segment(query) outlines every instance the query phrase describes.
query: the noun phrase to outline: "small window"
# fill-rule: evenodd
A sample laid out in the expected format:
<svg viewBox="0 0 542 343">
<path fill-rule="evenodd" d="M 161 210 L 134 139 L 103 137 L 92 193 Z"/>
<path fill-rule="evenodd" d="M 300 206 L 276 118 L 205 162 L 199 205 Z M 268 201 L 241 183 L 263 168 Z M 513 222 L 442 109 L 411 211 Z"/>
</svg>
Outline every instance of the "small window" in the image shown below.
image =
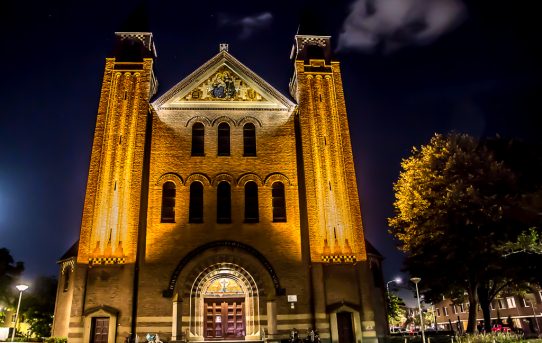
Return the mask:
<svg viewBox="0 0 542 343">
<path fill-rule="evenodd" d="M 161 223 L 175 223 L 175 205 L 176 191 L 176 187 L 174 183 L 169 181 L 163 184 L 162 193 Z"/>
<path fill-rule="evenodd" d="M 465 313 L 465 306 L 462 302 L 459 306 L 460 312 L 461 313 Z"/>
<path fill-rule="evenodd" d="M 194 156 L 204 156 L 204 125 L 201 123 L 195 123 L 192 128 L 192 146 L 191 155 Z"/>
<path fill-rule="evenodd" d="M 243 126 L 243 134 L 244 152 L 244 156 L 256 156 L 256 139 L 255 128 L 254 124 L 250 123 L 248 123 Z"/>
<path fill-rule="evenodd" d="M 507 297 L 506 300 L 508 307 L 509 308 L 516 308 L 515 298 L 513 297 Z"/>
<path fill-rule="evenodd" d="M 440 317 L 441 315 L 440 309 L 438 308 L 436 308 L 436 313 L 437 317 Z"/>
<path fill-rule="evenodd" d="M 190 186 L 190 192 L 189 215 L 189 223 L 203 223 L 203 185 L 199 182 L 193 182 Z"/>
<path fill-rule="evenodd" d="M 245 184 L 245 223 L 255 223 L 259 222 L 259 216 L 258 193 L 258 187 L 256 183 L 252 181 L 250 181 Z"/>
<path fill-rule="evenodd" d="M 443 313 L 444 311 L 445 316 L 449 316 L 449 314 L 447 309 L 448 308 L 444 306 L 443 309 Z"/>
<path fill-rule="evenodd" d="M 218 184 L 217 191 L 217 223 L 231 223 L 231 188 L 228 182 L 223 181 Z"/>
<path fill-rule="evenodd" d="M 221 123 L 218 127 L 218 156 L 230 156 L 230 126 L 226 123 Z"/>
<path fill-rule="evenodd" d="M 272 196 L 273 218 L 273 222 L 286 222 L 286 216 L 285 195 L 284 184 L 281 182 L 274 182 L 272 185 Z"/>
<path fill-rule="evenodd" d="M 530 304 L 531 304 L 530 300 L 528 300 L 524 298 L 522 298 L 523 303 L 523 307 L 531 307 Z"/>
<path fill-rule="evenodd" d="M 454 314 L 457 314 L 458 313 L 457 306 L 456 305 L 452 305 L 453 310 Z"/>
<path fill-rule="evenodd" d="M 501 309 L 506 309 L 506 303 L 504 299 L 497 299 L 498 304 L 498 308 Z"/>
<path fill-rule="evenodd" d="M 490 302 L 490 310 L 495 310 L 494 302 Z"/>
<path fill-rule="evenodd" d="M 69 266 L 65 268 L 64 273 L 64 279 L 63 288 L 63 292 L 67 292 L 69 288 L 70 279 L 71 273 L 71 266 L 70 268 Z"/>
<path fill-rule="evenodd" d="M 539 297 L 542 304 L 542 290 L 540 291 L 539 292 Z"/>
</svg>

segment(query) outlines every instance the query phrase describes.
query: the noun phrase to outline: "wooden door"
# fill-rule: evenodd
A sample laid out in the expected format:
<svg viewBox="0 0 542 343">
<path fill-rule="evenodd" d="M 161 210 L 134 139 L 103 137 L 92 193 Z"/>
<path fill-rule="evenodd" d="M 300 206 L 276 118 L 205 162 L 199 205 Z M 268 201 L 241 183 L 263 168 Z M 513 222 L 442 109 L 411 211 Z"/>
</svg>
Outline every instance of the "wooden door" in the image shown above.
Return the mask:
<svg viewBox="0 0 542 343">
<path fill-rule="evenodd" d="M 243 339 L 245 335 L 244 299 L 219 299 L 213 298 L 211 299 L 205 299 L 205 307 L 206 311 L 205 316 L 205 337 L 209 339 Z"/>
<path fill-rule="evenodd" d="M 92 336 L 91 334 L 92 343 L 107 343 L 108 341 L 109 321 L 109 317 L 97 317 L 92 319 Z"/>
<path fill-rule="evenodd" d="M 355 343 L 354 336 L 352 318 L 352 312 L 337 312 L 337 322 L 339 339 L 339 343 Z"/>
</svg>

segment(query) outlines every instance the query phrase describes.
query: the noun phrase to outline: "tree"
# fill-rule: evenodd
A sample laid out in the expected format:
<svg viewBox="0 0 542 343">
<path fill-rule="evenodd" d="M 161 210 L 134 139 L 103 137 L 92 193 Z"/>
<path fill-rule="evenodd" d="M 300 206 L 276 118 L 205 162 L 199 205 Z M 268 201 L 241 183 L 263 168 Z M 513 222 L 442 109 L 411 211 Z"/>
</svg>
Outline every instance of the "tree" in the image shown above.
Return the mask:
<svg viewBox="0 0 542 343">
<path fill-rule="evenodd" d="M 50 337 L 53 318 L 57 285 L 57 279 L 54 277 L 46 277 L 42 276 L 37 278 L 23 299 L 21 306 L 26 321 L 30 326 L 31 333 L 39 337 Z"/>
<path fill-rule="evenodd" d="M 400 326 L 404 323 L 406 319 L 406 315 L 405 304 L 403 299 L 392 293 L 388 293 L 387 311 L 388 317 L 388 323 L 392 326 Z"/>
<path fill-rule="evenodd" d="M 407 253 L 405 266 L 411 273 L 422 277 L 421 286 L 428 300 L 439 301 L 443 294 L 456 299 L 466 293 L 470 306 L 467 332 L 474 332 L 476 328 L 476 308 L 479 303 L 483 312 L 486 326 L 490 326 L 489 311 L 490 301 L 503 289 L 512 283 L 528 278 L 529 268 L 519 268 L 518 259 L 503 257 L 501 246 L 514 240 L 533 223 L 524 223 L 526 199 L 533 199 L 529 194 L 539 192 L 540 188 L 531 189 L 535 183 L 524 182 L 527 174 L 531 179 L 540 178 L 532 173 L 523 173 L 521 168 L 528 164 L 521 160 L 507 159 L 517 147 L 503 143 L 501 139 L 481 142 L 467 135 L 454 133 L 447 136 L 436 134 L 427 145 L 412 150 L 412 155 L 401 162 L 402 169 L 398 181 L 394 184 L 395 196 L 395 216 L 389 219 L 390 231 L 398 240 L 400 248 Z"/>
<path fill-rule="evenodd" d="M 9 306 L 13 306 L 16 298 L 15 286 L 15 282 L 25 268 L 23 262 L 15 262 L 8 249 L 4 248 L 0 248 L 0 304 L 8 305 Z"/>
</svg>

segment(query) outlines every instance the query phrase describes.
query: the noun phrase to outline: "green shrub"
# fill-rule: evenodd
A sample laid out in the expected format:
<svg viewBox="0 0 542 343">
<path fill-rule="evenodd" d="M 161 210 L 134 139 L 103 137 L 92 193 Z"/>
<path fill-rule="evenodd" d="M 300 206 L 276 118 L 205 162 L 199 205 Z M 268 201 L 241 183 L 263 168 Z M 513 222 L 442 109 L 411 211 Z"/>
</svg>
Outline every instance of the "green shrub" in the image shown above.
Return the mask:
<svg viewBox="0 0 542 343">
<path fill-rule="evenodd" d="M 45 338 L 44 342 L 47 343 L 67 343 L 67 341 L 68 341 L 66 337 L 48 337 L 50 338 Z"/>
</svg>

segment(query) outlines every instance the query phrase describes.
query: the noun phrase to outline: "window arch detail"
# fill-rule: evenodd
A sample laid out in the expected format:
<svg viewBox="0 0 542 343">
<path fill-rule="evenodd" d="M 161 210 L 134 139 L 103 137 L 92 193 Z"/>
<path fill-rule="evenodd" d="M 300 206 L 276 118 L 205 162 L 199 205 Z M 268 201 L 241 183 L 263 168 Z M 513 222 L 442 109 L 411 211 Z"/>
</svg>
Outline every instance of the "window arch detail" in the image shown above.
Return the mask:
<svg viewBox="0 0 542 343">
<path fill-rule="evenodd" d="M 249 123 L 253 123 L 255 126 L 262 127 L 262 124 L 260 120 L 255 117 L 251 116 L 247 116 L 242 118 L 237 122 L 237 126 L 244 126 L 244 124 Z"/>
<path fill-rule="evenodd" d="M 237 126 L 234 120 L 226 116 L 220 116 L 212 121 L 212 126 L 216 126 L 218 123 L 219 125 L 222 123 L 228 123 L 229 125 L 234 127 Z"/>
<path fill-rule="evenodd" d="M 190 126 L 192 122 L 201 122 L 205 124 L 203 125 L 211 126 L 212 124 L 210 120 L 206 117 L 202 116 L 194 116 L 188 120 L 185 126 L 185 127 L 189 127 Z"/>
<path fill-rule="evenodd" d="M 286 185 L 287 186 L 291 186 L 291 183 L 289 178 L 285 175 L 277 172 L 278 173 L 272 173 L 266 176 L 265 179 L 264 184 L 269 187 L 274 183 L 274 182 L 279 181 Z"/>
<path fill-rule="evenodd" d="M 259 186 L 263 186 L 263 182 L 262 178 L 258 175 L 254 173 L 245 173 L 238 178 L 237 183 L 239 185 L 244 186 L 247 182 L 252 181 L 254 181 Z"/>
<path fill-rule="evenodd" d="M 183 185 L 185 183 L 184 182 L 181 176 L 176 173 L 171 172 L 163 174 L 159 177 L 156 183 L 157 187 L 168 181 L 174 182 L 177 186 Z"/>
<path fill-rule="evenodd" d="M 220 182 L 225 181 L 229 183 L 230 185 L 235 186 L 236 184 L 235 179 L 231 174 L 225 173 L 219 173 L 221 174 L 217 174 L 212 180 L 212 185 L 216 187 Z"/>
<path fill-rule="evenodd" d="M 210 178 L 206 175 L 201 173 L 193 173 L 187 177 L 185 184 L 187 185 L 191 185 L 193 182 L 197 181 L 201 183 L 205 186 L 211 186 L 211 182 Z"/>
</svg>

